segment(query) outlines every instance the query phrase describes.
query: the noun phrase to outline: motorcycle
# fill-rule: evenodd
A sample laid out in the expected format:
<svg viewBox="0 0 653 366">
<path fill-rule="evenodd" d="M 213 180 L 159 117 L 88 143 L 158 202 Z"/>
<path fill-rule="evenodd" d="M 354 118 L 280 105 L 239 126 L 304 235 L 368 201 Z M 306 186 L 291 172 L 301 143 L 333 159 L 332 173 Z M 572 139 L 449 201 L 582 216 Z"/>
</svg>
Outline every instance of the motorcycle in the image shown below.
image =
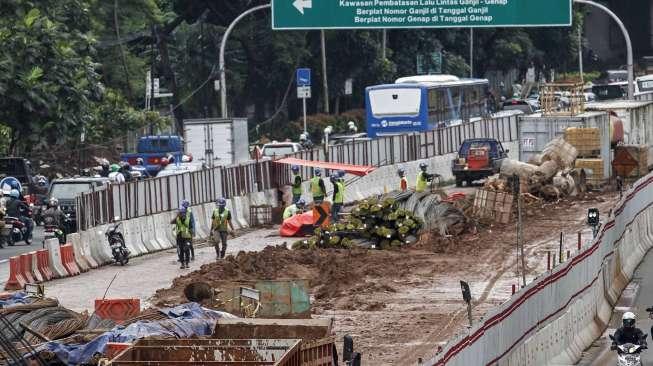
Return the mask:
<svg viewBox="0 0 653 366">
<path fill-rule="evenodd" d="M 6 238 L 7 244 L 10 246 L 14 246 L 17 242 L 21 241 L 25 241 L 26 245 L 31 245 L 32 238 L 31 234 L 28 234 L 28 228 L 26 224 L 22 222 L 19 218 L 13 217 L 5 217 L 5 227 L 8 227 L 10 231 L 8 236 Z"/>
<path fill-rule="evenodd" d="M 105 234 L 109 243 L 114 260 L 118 263 L 123 266 L 128 263 L 129 259 L 130 252 L 127 248 L 122 233 L 118 231 L 118 229 L 122 222 L 118 222 L 118 223 L 108 229 Z"/>
<path fill-rule="evenodd" d="M 612 343 L 611 350 L 617 351 L 617 366 L 642 366 L 641 355 L 642 350 L 647 349 L 645 344 L 646 334 L 642 338 L 642 342 L 638 345 L 630 343 L 626 343 L 619 345 L 617 345 L 613 335 L 610 335 L 610 339 L 614 342 Z"/>
<path fill-rule="evenodd" d="M 52 239 L 54 238 L 58 239 L 60 245 L 66 244 L 66 236 L 69 231 L 71 221 L 70 214 L 65 214 L 64 221 L 63 225 L 64 225 L 63 229 L 58 226 L 53 224 L 50 217 L 46 217 L 44 220 L 44 233 L 43 248 L 45 248 L 45 244 L 48 239 Z"/>
</svg>

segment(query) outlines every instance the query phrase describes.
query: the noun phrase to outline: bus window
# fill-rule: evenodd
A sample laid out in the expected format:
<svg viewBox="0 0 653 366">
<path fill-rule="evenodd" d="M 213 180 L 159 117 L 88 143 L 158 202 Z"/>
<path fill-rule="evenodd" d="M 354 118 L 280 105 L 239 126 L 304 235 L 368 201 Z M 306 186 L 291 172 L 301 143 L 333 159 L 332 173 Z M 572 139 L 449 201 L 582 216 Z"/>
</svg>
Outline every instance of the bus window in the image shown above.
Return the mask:
<svg viewBox="0 0 653 366">
<path fill-rule="evenodd" d="M 429 124 L 433 127 L 437 127 L 439 123 L 446 119 L 446 99 L 444 91 L 440 89 L 430 89 L 428 93 L 429 98 L 428 102 L 429 120 Z"/>
</svg>

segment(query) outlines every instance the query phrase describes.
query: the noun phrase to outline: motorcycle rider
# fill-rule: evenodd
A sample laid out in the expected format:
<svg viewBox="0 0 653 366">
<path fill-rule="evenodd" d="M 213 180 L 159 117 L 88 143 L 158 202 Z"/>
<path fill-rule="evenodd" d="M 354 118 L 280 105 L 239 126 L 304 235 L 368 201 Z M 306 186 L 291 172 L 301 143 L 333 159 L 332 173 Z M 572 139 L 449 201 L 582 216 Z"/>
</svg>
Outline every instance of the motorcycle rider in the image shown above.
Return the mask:
<svg viewBox="0 0 653 366">
<path fill-rule="evenodd" d="M 47 202 L 47 207 L 43 214 L 44 225 L 51 225 L 57 227 L 62 233 L 62 238 L 65 243 L 66 231 L 66 217 L 63 211 L 59 207 L 59 203 L 57 198 L 53 197 Z"/>
<path fill-rule="evenodd" d="M 140 172 L 143 179 L 151 177 L 144 164 L 144 159 L 140 157 L 136 159 L 136 166 L 131 167 L 132 170 Z"/>
<path fill-rule="evenodd" d="M 194 224 L 192 219 L 192 215 L 189 209 L 183 205 L 181 205 L 178 210 L 178 214 L 170 223 L 175 225 L 176 238 L 179 260 L 181 263 L 181 269 L 189 268 L 190 252 L 190 248 L 192 244 L 192 239 L 194 235 Z"/>
<path fill-rule="evenodd" d="M 101 167 L 100 173 L 98 174 L 102 177 L 109 177 L 110 173 L 111 173 L 111 169 L 109 161 L 106 159 L 102 159 L 100 163 Z"/>
<path fill-rule="evenodd" d="M 615 331 L 614 336 L 613 335 L 616 345 L 621 345 L 626 343 L 630 343 L 635 345 L 639 345 L 646 346 L 646 341 L 644 337 L 644 334 L 639 328 L 635 327 L 636 318 L 634 313 L 630 312 L 623 313 L 622 320 L 623 326 Z"/>
<path fill-rule="evenodd" d="M 112 183 L 115 183 L 120 184 L 125 183 L 125 177 L 120 171 L 120 166 L 117 164 L 111 164 L 110 168 L 111 172 L 108 176 Z"/>
<path fill-rule="evenodd" d="M 29 206 L 24 202 L 20 198 L 20 192 L 16 189 L 12 189 L 10 192 L 10 200 L 6 204 L 6 215 L 12 217 L 18 218 L 25 225 L 27 229 L 27 237 L 31 238 L 33 227 L 32 219 L 28 217 Z"/>
<path fill-rule="evenodd" d="M 123 161 L 119 163 L 119 170 L 122 174 L 127 182 L 129 182 L 133 180 L 133 178 L 131 172 L 131 166 L 128 162 L 124 161 Z"/>
</svg>

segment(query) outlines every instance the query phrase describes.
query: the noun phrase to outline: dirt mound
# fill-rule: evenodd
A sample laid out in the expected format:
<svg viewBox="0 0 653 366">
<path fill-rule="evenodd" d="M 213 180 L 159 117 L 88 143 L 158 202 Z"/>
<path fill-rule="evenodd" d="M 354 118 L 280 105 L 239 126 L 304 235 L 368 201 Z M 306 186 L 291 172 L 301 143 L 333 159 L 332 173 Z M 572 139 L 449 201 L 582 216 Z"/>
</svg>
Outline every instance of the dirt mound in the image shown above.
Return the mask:
<svg viewBox="0 0 653 366">
<path fill-rule="evenodd" d="M 158 290 L 152 300 L 159 305 L 174 303 L 183 298 L 184 287 L 197 282 L 205 282 L 213 286 L 218 287 L 226 282 L 233 282 L 255 280 L 271 280 L 299 278 L 308 280 L 317 305 L 326 305 L 327 309 L 333 307 L 327 303 L 335 298 L 355 293 L 359 294 L 385 291 L 392 292 L 392 287 L 388 284 L 394 278 L 400 278 L 408 274 L 411 266 L 418 265 L 420 260 L 403 252 L 393 251 L 373 251 L 361 249 L 322 249 L 293 251 L 281 246 L 265 248 L 262 252 L 241 252 L 235 256 L 229 256 L 221 261 L 202 266 L 199 270 L 175 279 L 171 288 Z M 346 301 L 341 304 L 342 308 L 351 309 L 359 307 L 363 309 L 375 308 L 381 305 Z"/>
</svg>

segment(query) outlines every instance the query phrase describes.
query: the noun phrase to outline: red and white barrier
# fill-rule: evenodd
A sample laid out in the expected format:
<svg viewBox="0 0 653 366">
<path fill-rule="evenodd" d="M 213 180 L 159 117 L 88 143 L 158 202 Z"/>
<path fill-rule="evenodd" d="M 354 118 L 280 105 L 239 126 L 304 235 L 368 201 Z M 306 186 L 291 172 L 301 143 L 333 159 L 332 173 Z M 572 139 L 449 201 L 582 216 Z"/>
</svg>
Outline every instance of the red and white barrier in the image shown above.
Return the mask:
<svg viewBox="0 0 653 366">
<path fill-rule="evenodd" d="M 38 260 L 37 253 L 37 251 L 30 252 L 32 275 L 33 275 L 36 282 L 39 283 L 43 282 L 46 280 L 41 273 L 38 267 Z"/>
<path fill-rule="evenodd" d="M 36 252 L 37 262 L 37 267 L 45 281 L 51 280 L 55 278 L 55 274 L 51 271 L 49 261 L 49 254 L 47 249 L 43 249 Z"/>
<path fill-rule="evenodd" d="M 27 282 L 23 276 L 21 272 L 20 257 L 10 257 L 9 263 L 10 269 L 9 278 L 5 285 L 4 290 L 22 290 Z"/>
<path fill-rule="evenodd" d="M 81 272 L 77 266 L 75 261 L 74 254 L 73 246 L 70 244 L 60 245 L 60 250 L 63 268 L 64 267 L 69 275 L 72 276 L 79 275 Z"/>
<path fill-rule="evenodd" d="M 34 276 L 32 273 L 32 257 L 29 253 L 24 253 L 19 256 L 20 260 L 20 270 L 23 277 L 29 283 L 36 283 Z"/>
</svg>

